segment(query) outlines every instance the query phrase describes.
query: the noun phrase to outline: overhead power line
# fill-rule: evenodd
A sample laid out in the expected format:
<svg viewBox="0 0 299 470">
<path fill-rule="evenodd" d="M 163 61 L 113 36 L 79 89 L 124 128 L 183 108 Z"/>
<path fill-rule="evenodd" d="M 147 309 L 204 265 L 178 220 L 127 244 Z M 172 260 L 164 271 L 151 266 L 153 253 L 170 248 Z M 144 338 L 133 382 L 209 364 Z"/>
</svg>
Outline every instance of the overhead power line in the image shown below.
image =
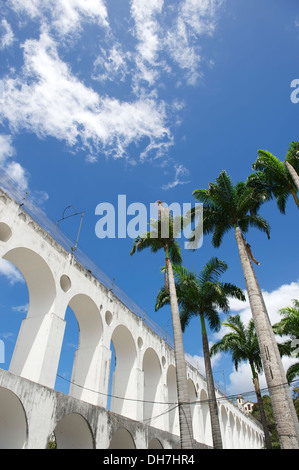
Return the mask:
<svg viewBox="0 0 299 470">
<path fill-rule="evenodd" d="M 170 402 L 151 400 L 145 400 L 134 398 L 126 397 L 122 397 L 102 392 L 96 390 L 90 389 L 74 382 L 58 374 L 57 373 L 57 377 L 58 377 L 75 386 L 84 390 L 100 395 L 110 398 L 129 401 L 147 403 L 151 404 L 166 405 L 173 405 L 178 406 L 178 402 Z M 229 401 L 234 399 L 241 395 L 241 396 L 245 397 L 251 395 L 255 395 L 255 390 L 251 390 L 246 392 L 241 392 L 234 394 L 228 395 L 224 395 L 220 397 L 216 397 L 216 401 L 220 401 L 227 400 Z M 261 389 L 261 393 L 264 393 L 268 391 L 273 388 L 284 387 L 288 386 L 297 382 L 299 382 L 299 379 L 295 379 L 289 383 L 287 382 L 280 384 L 275 385 L 271 387 L 266 387 Z M 209 398 L 201 400 L 193 400 L 189 402 L 191 406 L 192 405 L 208 404 L 211 400 Z"/>
</svg>

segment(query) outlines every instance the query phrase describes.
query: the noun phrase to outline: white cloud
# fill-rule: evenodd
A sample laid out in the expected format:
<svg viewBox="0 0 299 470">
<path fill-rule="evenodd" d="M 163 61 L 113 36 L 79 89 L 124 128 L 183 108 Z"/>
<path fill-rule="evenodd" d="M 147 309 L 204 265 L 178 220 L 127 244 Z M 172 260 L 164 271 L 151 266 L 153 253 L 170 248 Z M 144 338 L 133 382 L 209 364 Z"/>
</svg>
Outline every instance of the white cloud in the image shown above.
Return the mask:
<svg viewBox="0 0 299 470">
<path fill-rule="evenodd" d="M 6 277 L 10 284 L 13 285 L 19 282 L 23 283 L 24 282 L 24 278 L 15 266 L 8 261 L 4 259 L 0 258 L 0 275 Z"/>
<path fill-rule="evenodd" d="M 271 324 L 273 324 L 280 321 L 281 317 L 279 313 L 279 310 L 289 305 L 292 306 L 292 299 L 299 298 L 299 281 L 283 285 L 271 292 L 266 291 L 262 290 L 263 297 L 266 305 Z M 249 304 L 248 297 L 245 290 L 246 302 L 243 302 L 236 299 L 230 299 L 230 308 L 232 312 L 240 313 L 241 319 L 244 323 L 248 323 L 248 322 L 251 317 L 251 312 Z"/>
<path fill-rule="evenodd" d="M 17 79 L 7 78 L 4 82 L 4 90 L 0 106 L 2 118 L 6 118 L 14 131 L 27 130 L 36 133 L 39 137 L 52 136 L 60 140 L 66 141 L 70 147 L 80 146 L 88 150 L 93 154 L 101 151 L 116 157 L 126 156 L 126 147 L 133 142 L 137 142 L 147 136 L 150 144 L 157 142 L 168 144 L 170 137 L 170 133 L 164 123 L 166 119 L 165 107 L 163 103 L 157 103 L 153 98 L 141 99 L 130 102 L 122 102 L 116 99 L 105 96 L 101 97 L 92 89 L 87 87 L 74 76 L 68 66 L 59 58 L 55 43 L 46 31 L 42 32 L 40 40 L 27 40 L 24 45 L 24 55 L 25 61 L 23 70 L 24 74 Z"/>
<path fill-rule="evenodd" d="M 108 26 L 106 7 L 104 1 L 100 0 L 9 0 L 10 6 L 17 12 L 23 15 L 25 13 L 32 18 L 39 18 L 42 23 L 46 23 L 63 36 L 70 33 L 77 33 L 81 30 L 83 21 L 93 22 L 105 27 Z"/>
<path fill-rule="evenodd" d="M 25 313 L 27 314 L 29 307 L 29 303 L 26 304 L 12 307 L 12 310 L 15 312 L 25 314 Z"/>
<path fill-rule="evenodd" d="M 225 0 L 183 0 L 171 6 L 167 4 L 162 0 L 131 0 L 131 13 L 135 23 L 134 33 L 138 41 L 136 48 L 137 52 L 136 63 L 138 71 L 137 81 L 141 79 L 145 81 L 151 86 L 155 84 L 163 71 L 171 73 L 171 63 L 166 63 L 165 53 L 162 60 L 161 52 L 167 52 L 174 63 L 186 73 L 186 80 L 189 85 L 195 85 L 200 77 L 201 52 L 198 38 L 203 35 L 212 35 L 215 29 L 218 10 Z"/>
<path fill-rule="evenodd" d="M 10 159 L 15 156 L 15 150 L 13 146 L 12 136 L 8 135 L 0 135 L 0 164 L 2 168 L 6 173 L 6 175 L 14 181 L 19 190 L 23 192 L 28 189 L 28 181 L 29 175 L 27 171 L 17 162 Z"/>
<path fill-rule="evenodd" d="M 9 177 L 16 183 L 19 189 L 23 192 L 25 192 L 28 188 L 28 172 L 17 162 L 10 162 L 6 167 L 6 172 Z"/>
<path fill-rule="evenodd" d="M 185 353 L 185 357 L 188 362 L 192 365 L 204 376 L 206 376 L 205 369 L 204 358 L 203 356 L 193 355 L 193 356 L 188 353 Z M 220 354 L 211 357 L 211 365 L 212 369 L 217 367 L 220 359 Z"/>
<path fill-rule="evenodd" d="M 239 393 L 244 394 L 248 392 L 254 392 L 254 386 L 252 379 L 252 373 L 250 367 L 248 363 L 241 363 L 238 368 L 238 372 L 234 370 L 229 377 L 230 382 L 227 387 L 227 395 L 234 395 Z M 292 358 L 282 357 L 282 363 L 285 371 L 294 363 L 298 362 L 298 359 Z M 261 390 L 265 392 L 265 394 L 270 394 L 267 390 L 267 385 L 264 373 L 259 375 L 259 381 Z M 254 402 L 256 398 L 255 393 L 253 393 L 251 398 Z"/>
<path fill-rule="evenodd" d="M 183 19 L 185 23 L 189 25 L 192 30 L 198 35 L 205 34 L 212 34 L 215 29 L 217 15 L 219 8 L 223 3 L 224 0 L 184 0 L 181 4 L 180 15 Z"/>
<path fill-rule="evenodd" d="M 15 154 L 15 150 L 12 143 L 12 136 L 8 135 L 1 135 L 0 133 L 0 165 L 3 166 L 7 160 L 7 159 L 11 157 Z"/>
<path fill-rule="evenodd" d="M 135 23 L 135 34 L 138 41 L 136 62 L 140 74 L 140 78 L 153 85 L 158 75 L 156 70 L 152 67 L 157 65 L 158 52 L 163 48 L 163 42 L 161 36 L 161 27 L 157 18 L 161 14 L 164 2 L 164 0 L 153 0 L 149 1 L 145 0 L 132 0 L 131 5 L 131 13 Z"/>
<path fill-rule="evenodd" d="M 131 54 L 127 52 L 125 54 L 122 50 L 121 45 L 115 42 L 109 50 L 101 48 L 101 54 L 97 58 L 94 63 L 94 73 L 92 77 L 95 80 L 103 81 L 108 80 L 113 81 L 118 80 L 123 81 L 125 78 L 128 72 L 127 62 L 130 58 Z"/>
<path fill-rule="evenodd" d="M 7 47 L 11 46 L 14 41 L 14 35 L 10 25 L 7 21 L 6 19 L 2 19 L 0 25 L 0 49 L 3 49 Z"/>
<path fill-rule="evenodd" d="M 271 323 L 272 325 L 282 320 L 278 310 L 288 306 L 292 306 L 292 299 L 299 299 L 299 281 L 288 284 L 285 284 L 276 289 L 271 292 L 263 291 L 263 296 Z M 249 366 L 246 362 L 239 365 L 238 371 L 233 371 L 230 375 L 230 383 L 227 389 L 228 393 L 232 394 L 249 391 L 253 390 L 251 371 Z M 242 302 L 232 298 L 230 301 L 231 314 L 236 313 L 240 314 L 241 319 L 244 324 L 247 324 L 252 317 L 248 299 L 246 292 L 245 291 L 246 302 Z M 228 331 L 228 327 L 222 327 L 218 333 L 214 333 L 213 338 L 213 342 L 220 340 Z M 283 357 L 282 362 L 285 370 L 299 359 Z M 263 373 L 260 377 L 261 383 L 261 388 L 266 388 L 266 382 Z M 278 336 L 276 341 L 283 341 Z"/>
<path fill-rule="evenodd" d="M 175 164 L 174 168 L 175 170 L 175 176 L 173 181 L 168 183 L 168 184 L 162 186 L 162 189 L 165 190 L 171 189 L 177 186 L 177 185 L 181 185 L 189 183 L 189 181 L 184 180 L 180 179 L 189 175 L 189 171 L 181 164 Z"/>
<path fill-rule="evenodd" d="M 22 44 L 24 63 L 20 70 L 10 69 L 10 74 L 0 81 L 0 123 L 9 125 L 12 132 L 28 131 L 34 133 L 41 139 L 50 136 L 67 143 L 70 149 L 76 151 L 80 149 L 86 152 L 86 162 L 96 162 L 100 153 L 110 156 L 126 158 L 129 163 L 137 164 L 127 151 L 131 144 L 135 144 L 140 153 L 139 161 L 161 159 L 161 166 L 169 161 L 168 152 L 174 141 L 170 127 L 180 125 L 181 105 L 177 102 L 176 113 L 174 106 L 159 99 L 159 88 L 164 88 L 163 74 L 174 76 L 173 64 L 184 70 L 187 83 L 194 85 L 200 75 L 201 56 L 198 39 L 201 34 L 212 34 L 218 9 L 224 0 L 182 0 L 170 5 L 162 0 L 130 0 L 130 26 L 126 34 L 128 41 L 116 37 L 117 28 L 112 31 L 105 0 L 8 0 L 7 6 L 19 14 L 20 21 L 18 27 L 22 28 L 31 18 L 40 29 L 40 39 L 30 37 Z M 97 58 L 90 60 L 93 68 L 87 77 L 99 82 L 109 81 L 115 84 L 125 83 L 132 90 L 128 98 L 120 99 L 87 85 L 74 74 L 69 65 L 63 59 L 67 44 L 75 51 L 73 39 L 77 40 L 84 27 L 92 24 L 99 27 L 98 44 Z M 174 180 L 164 185 L 165 190 L 186 183 L 187 170 L 182 164 L 176 164 Z M 9 172 L 20 180 L 20 184 L 25 188 L 27 175 L 16 162 L 11 162 Z"/>
<path fill-rule="evenodd" d="M 180 68 L 187 71 L 187 83 L 190 85 L 195 85 L 199 77 L 199 73 L 198 69 L 201 57 L 200 55 L 198 46 L 191 44 L 187 29 L 187 26 L 182 17 L 179 17 L 174 28 L 168 32 L 167 39 L 167 44 L 170 55 Z"/>
<path fill-rule="evenodd" d="M 225 0 L 184 0 L 179 3 L 177 17 L 172 27 L 167 33 L 166 38 L 166 43 L 170 56 L 179 67 L 186 72 L 186 80 L 189 85 L 195 85 L 201 75 L 200 66 L 202 55 L 200 45 L 198 39 L 200 35 L 210 35 L 214 32 L 219 9 Z"/>
<path fill-rule="evenodd" d="M 1 177 L 1 186 L 17 199 L 23 198 L 28 190 L 29 193 L 29 185 L 30 173 L 19 163 L 11 158 L 15 156 L 15 149 L 13 145 L 13 140 L 11 135 L 0 135 L 0 166 L 4 173 Z M 41 190 L 30 191 L 31 201 L 36 205 L 41 206 L 49 197 L 45 191 Z"/>
</svg>

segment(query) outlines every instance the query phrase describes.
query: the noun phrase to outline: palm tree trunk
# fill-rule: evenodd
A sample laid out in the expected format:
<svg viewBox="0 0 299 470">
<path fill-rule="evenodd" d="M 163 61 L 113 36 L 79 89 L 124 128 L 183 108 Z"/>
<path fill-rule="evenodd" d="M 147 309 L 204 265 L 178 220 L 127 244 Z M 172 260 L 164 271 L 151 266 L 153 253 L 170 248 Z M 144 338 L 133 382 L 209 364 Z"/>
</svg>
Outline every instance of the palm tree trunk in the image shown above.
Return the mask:
<svg viewBox="0 0 299 470">
<path fill-rule="evenodd" d="M 210 357 L 209 350 L 208 340 L 205 325 L 204 314 L 200 312 L 200 316 L 202 333 L 203 351 L 208 393 L 209 405 L 211 424 L 213 443 L 213 447 L 216 449 L 222 449 L 223 447 L 220 426 L 218 412 L 218 406 L 217 406 L 215 390 L 213 377 Z"/>
<path fill-rule="evenodd" d="M 251 310 L 260 349 L 263 367 L 270 396 L 281 447 L 283 449 L 299 449 L 299 437 L 297 433 L 298 423 L 294 422 L 295 412 L 289 388 L 282 365 L 277 345 L 273 331 L 258 283 L 250 260 L 245 246 L 243 237 L 239 227 L 235 227 L 235 236 L 238 248 L 246 285 Z"/>
<path fill-rule="evenodd" d="M 252 369 L 253 380 L 255 391 L 256 394 L 259 407 L 260 415 L 265 437 L 265 442 L 267 450 L 268 449 L 272 449 L 272 447 L 269 430 L 266 416 L 264 408 L 263 401 L 261 394 L 257 371 L 256 373 L 254 366 L 251 362 L 250 362 L 251 371 Z"/>
<path fill-rule="evenodd" d="M 290 193 L 291 193 L 296 204 L 298 209 L 299 209 L 299 200 L 295 191 L 296 190 L 290 189 Z"/>
<path fill-rule="evenodd" d="M 296 186 L 298 191 L 299 191 L 299 177 L 297 173 L 293 167 L 289 162 L 285 161 L 285 164 L 291 176 L 293 181 Z M 298 199 L 297 200 L 298 202 Z M 297 205 L 298 207 L 298 204 Z"/>
<path fill-rule="evenodd" d="M 190 404 L 187 381 L 186 366 L 183 344 L 182 333 L 179 311 L 172 265 L 168 256 L 166 256 L 166 266 L 168 277 L 170 302 L 173 327 L 174 347 L 176 367 L 177 389 L 179 413 L 180 433 L 181 449 L 193 449 L 193 433 L 191 413 Z"/>
</svg>

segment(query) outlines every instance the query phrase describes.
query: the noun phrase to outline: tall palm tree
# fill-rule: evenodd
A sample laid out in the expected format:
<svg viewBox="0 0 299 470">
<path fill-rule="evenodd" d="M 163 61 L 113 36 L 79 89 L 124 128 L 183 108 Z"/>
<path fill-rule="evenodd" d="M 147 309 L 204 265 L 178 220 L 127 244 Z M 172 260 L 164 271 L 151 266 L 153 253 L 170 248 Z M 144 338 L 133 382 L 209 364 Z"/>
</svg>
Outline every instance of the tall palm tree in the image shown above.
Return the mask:
<svg viewBox="0 0 299 470">
<path fill-rule="evenodd" d="M 273 325 L 274 333 L 280 336 L 287 336 L 288 340 L 283 343 L 278 345 L 281 355 L 291 356 L 295 357 L 298 355 L 299 345 L 299 300 L 293 298 L 293 306 L 284 308 L 280 310 L 281 317 L 283 317 L 280 322 Z M 286 373 L 286 377 L 289 383 L 297 376 L 299 376 L 299 362 L 294 363 L 296 364 L 291 365 L 288 369 Z"/>
<path fill-rule="evenodd" d="M 288 170 L 297 189 L 298 192 L 299 190 L 299 143 L 298 141 L 296 142 L 291 142 L 291 144 L 288 149 L 287 155 L 285 159 L 285 164 Z"/>
<path fill-rule="evenodd" d="M 158 220 L 151 219 L 149 223 L 151 230 L 143 235 L 136 238 L 130 255 L 148 248 L 154 253 L 164 249 L 165 254 L 166 272 L 169 288 L 170 301 L 172 318 L 174 342 L 174 348 L 176 367 L 177 390 L 180 430 L 180 440 L 182 449 L 193 449 L 193 434 L 191 414 L 187 382 L 186 368 L 180 319 L 172 263 L 179 264 L 182 262 L 180 247 L 176 239 L 177 231 L 183 229 L 183 217 L 177 216 L 174 220 L 163 206 L 161 201 L 157 201 L 158 205 Z"/>
<path fill-rule="evenodd" d="M 254 259 L 249 245 L 245 240 L 244 235 L 250 227 L 255 227 L 264 232 L 270 237 L 270 228 L 268 222 L 258 214 L 258 208 L 261 204 L 261 195 L 241 181 L 234 185 L 226 172 L 222 171 L 214 183 L 210 183 L 208 189 L 199 189 L 192 192 L 196 199 L 203 204 L 203 228 L 204 234 L 212 233 L 212 243 L 215 247 L 219 247 L 225 233 L 234 228 L 235 236 L 244 276 L 252 314 L 260 347 L 264 372 L 269 390 L 274 414 L 277 424 L 278 432 L 282 448 L 298 448 L 299 442 L 299 435 L 298 422 L 289 388 L 287 384 L 285 375 L 277 345 L 259 285 L 251 261 L 260 264 Z"/>
<path fill-rule="evenodd" d="M 258 150 L 258 157 L 252 167 L 256 172 L 250 175 L 247 180 L 247 184 L 255 188 L 258 192 L 263 194 L 264 200 L 276 199 L 277 205 L 281 213 L 285 214 L 286 203 L 290 194 L 291 194 L 299 210 L 299 199 L 297 194 L 298 190 L 296 180 L 298 168 L 298 164 L 296 158 L 298 159 L 297 152 L 299 149 L 299 142 L 293 142 L 290 147 L 287 155 L 285 161 L 281 161 L 275 156 L 268 151 L 264 150 Z"/>
<path fill-rule="evenodd" d="M 181 266 L 175 266 L 173 267 L 176 284 L 177 295 L 181 313 L 181 322 L 183 332 L 193 316 L 199 316 L 201 323 L 202 341 L 207 383 L 210 415 L 213 443 L 214 448 L 219 449 L 223 447 L 220 428 L 213 376 L 210 358 L 207 332 L 205 322 L 207 320 L 211 329 L 218 332 L 220 328 L 220 318 L 217 308 L 227 313 L 229 310 L 229 303 L 228 296 L 242 300 L 246 300 L 242 290 L 233 284 L 220 282 L 219 278 L 227 269 L 227 264 L 213 256 L 202 269 L 198 275 Z M 160 290 L 157 297 L 156 306 L 156 311 L 170 302 L 170 297 L 168 289 L 164 286 Z"/>
<path fill-rule="evenodd" d="M 224 335 L 221 340 L 213 345 L 210 350 L 211 357 L 220 352 L 230 352 L 234 363 L 235 370 L 237 371 L 240 363 L 248 361 L 251 369 L 253 381 L 258 402 L 265 436 L 265 441 L 267 449 L 272 449 L 271 441 L 262 399 L 259 382 L 258 374 L 262 372 L 262 365 L 260 351 L 255 330 L 254 322 L 251 318 L 247 327 L 246 327 L 241 320 L 240 315 L 229 316 L 228 321 L 221 324 L 230 329 L 230 332 Z"/>
<path fill-rule="evenodd" d="M 294 182 L 298 192 L 299 190 L 299 141 L 294 141 L 290 144 L 285 160 L 285 164 Z"/>
</svg>

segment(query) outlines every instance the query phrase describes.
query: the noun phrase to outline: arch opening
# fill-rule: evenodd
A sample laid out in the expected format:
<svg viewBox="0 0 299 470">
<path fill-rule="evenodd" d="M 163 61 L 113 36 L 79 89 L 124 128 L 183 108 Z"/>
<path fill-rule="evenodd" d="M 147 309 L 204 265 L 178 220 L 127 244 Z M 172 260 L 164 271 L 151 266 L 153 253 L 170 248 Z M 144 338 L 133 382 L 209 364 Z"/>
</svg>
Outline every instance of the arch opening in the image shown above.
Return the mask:
<svg viewBox="0 0 299 470">
<path fill-rule="evenodd" d="M 169 432 L 176 435 L 179 435 L 179 425 L 178 408 L 176 405 L 178 401 L 177 396 L 176 374 L 176 370 L 174 366 L 170 365 L 167 372 L 167 379 L 168 401 L 168 405 L 170 408 L 168 416 L 169 416 L 168 427 L 169 425 Z"/>
<path fill-rule="evenodd" d="M 144 390 L 143 418 L 147 424 L 156 427 L 163 427 L 163 411 L 165 411 L 165 405 L 160 404 L 162 395 L 161 390 L 161 367 L 159 359 L 156 353 L 152 348 L 148 348 L 145 352 L 143 359 L 144 388 Z"/>
<path fill-rule="evenodd" d="M 28 305 L 16 306 L 16 310 L 22 313 L 27 313 L 19 329 L 17 341 L 11 358 L 9 369 L 12 373 L 49 386 L 53 386 L 54 382 L 59 355 L 59 350 L 54 358 L 53 353 L 48 353 L 48 341 L 52 326 L 55 321 L 52 310 L 55 299 L 56 293 L 55 281 L 51 270 L 48 264 L 39 254 L 32 250 L 24 247 L 18 247 L 10 250 L 5 253 L 2 259 L 7 262 L 11 263 L 13 269 L 17 269 L 20 273 L 20 278 L 23 276 L 28 292 Z"/>
<path fill-rule="evenodd" d="M 124 325 L 118 325 L 113 332 L 111 340 L 114 349 L 115 359 L 115 368 L 112 377 L 112 386 L 110 387 L 112 396 L 111 401 L 110 410 L 116 413 L 135 419 L 137 412 L 137 403 L 133 400 L 137 397 L 136 376 L 136 372 L 135 365 L 137 353 L 135 343 L 131 333 Z"/>
<path fill-rule="evenodd" d="M 61 419 L 54 429 L 54 433 L 56 442 L 57 449 L 94 449 L 94 439 L 89 425 L 85 418 L 81 415 L 77 413 L 70 413 Z"/>
<path fill-rule="evenodd" d="M 200 437 L 199 433 L 198 418 L 198 406 L 196 402 L 197 402 L 197 394 L 195 385 L 193 381 L 189 378 L 187 383 L 188 385 L 188 389 L 190 404 L 190 408 L 192 420 L 193 429 L 193 433 L 195 440 L 199 441 Z"/>
<path fill-rule="evenodd" d="M 28 287 L 29 295 L 29 306 L 28 317 L 39 316 L 50 311 L 54 301 L 56 293 L 55 282 L 53 275 L 50 268 L 44 259 L 38 254 L 30 249 L 22 247 L 18 247 L 9 251 L 2 257 L 6 260 L 10 261 L 22 274 Z"/>
<path fill-rule="evenodd" d="M 100 362 L 101 351 L 100 348 L 100 343 L 103 331 L 103 324 L 99 309 L 96 304 L 90 297 L 85 294 L 77 294 L 70 300 L 66 317 L 68 327 L 68 321 L 70 326 L 68 333 L 74 352 L 68 359 L 69 367 L 72 367 L 71 383 L 69 389 L 70 395 L 90 403 L 98 404 L 99 398 L 98 390 L 100 386 L 98 382 L 98 369 Z M 63 343 L 64 349 L 64 356 L 67 357 L 65 349 L 69 343 L 65 332 L 65 338 Z M 64 360 L 60 357 L 60 364 Z"/>
<path fill-rule="evenodd" d="M 200 393 L 200 400 L 201 404 L 200 408 L 201 414 L 200 421 L 201 419 L 203 433 L 202 438 L 204 443 L 211 446 L 213 445 L 212 435 L 211 428 L 210 414 L 208 402 L 208 396 L 205 390 L 203 388 Z"/>
<path fill-rule="evenodd" d="M 25 448 L 27 437 L 27 421 L 24 409 L 18 397 L 11 391 L 3 387 L 0 387 L 0 449 L 21 449 Z"/>
<path fill-rule="evenodd" d="M 132 435 L 126 429 L 122 428 L 116 431 L 113 435 L 110 444 L 109 449 L 134 449 L 136 448 Z"/>
<path fill-rule="evenodd" d="M 163 449 L 163 447 L 159 439 L 155 438 L 154 438 L 149 442 L 148 449 Z"/>
</svg>

